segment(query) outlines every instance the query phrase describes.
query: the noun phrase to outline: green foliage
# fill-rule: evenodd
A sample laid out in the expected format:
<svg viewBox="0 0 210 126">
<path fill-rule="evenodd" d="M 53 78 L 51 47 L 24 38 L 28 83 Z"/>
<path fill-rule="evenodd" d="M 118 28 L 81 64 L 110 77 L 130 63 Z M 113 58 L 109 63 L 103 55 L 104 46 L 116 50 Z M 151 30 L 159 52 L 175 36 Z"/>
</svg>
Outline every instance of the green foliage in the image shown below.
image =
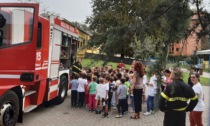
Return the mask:
<svg viewBox="0 0 210 126">
<path fill-rule="evenodd" d="M 193 65 L 197 64 L 197 59 L 198 59 L 197 55 L 191 55 L 191 56 L 186 58 L 186 62 L 191 65 Z"/>
<path fill-rule="evenodd" d="M 104 60 L 100 60 L 90 59 L 83 59 L 82 62 L 82 66 L 85 67 L 91 68 L 95 66 L 99 67 L 103 67 L 104 66 L 103 63 L 104 65 Z M 106 66 L 111 65 L 112 65 L 112 66 L 115 70 L 117 68 L 117 64 L 119 63 L 112 62 L 108 62 L 106 65 Z M 126 68 L 130 68 L 132 66 L 129 64 L 125 64 L 126 66 Z"/>
<path fill-rule="evenodd" d="M 107 0 L 94 0 L 92 1 L 93 5 L 93 16 L 89 17 L 86 21 L 90 24 L 90 28 L 95 32 L 92 37 L 91 40 L 90 45 L 100 47 L 101 51 L 101 53 L 105 53 L 109 55 L 119 54 L 131 57 L 131 56 L 135 55 L 133 50 L 135 46 L 136 45 L 132 46 L 131 43 L 135 44 L 136 43 L 135 38 L 136 35 L 140 36 L 139 32 L 143 33 L 144 31 L 144 27 L 140 28 L 143 24 L 142 18 L 147 18 L 147 14 L 151 13 L 151 4 L 152 2 L 154 7 L 156 2 L 155 0 L 150 0 L 146 2 L 145 1 L 133 0 L 127 0 L 129 1 L 121 0 L 116 1 L 114 0 L 109 1 Z M 144 8 L 146 7 L 149 9 L 141 9 Z M 147 3 L 149 2 L 150 4 Z"/>
<path fill-rule="evenodd" d="M 163 49 L 166 59 L 168 55 L 168 48 L 170 43 L 177 41 L 185 37 L 186 32 L 188 27 L 189 19 L 191 12 L 187 1 L 179 0 L 176 1 L 172 0 L 160 0 L 162 1 L 152 0 L 143 1 L 135 0 L 108 0 L 92 0 L 93 6 L 93 15 L 87 19 L 87 23 L 89 23 L 92 30 L 95 31 L 90 41 L 89 45 L 92 46 L 100 47 L 100 52 L 107 54 L 110 56 L 116 54 L 120 54 L 124 56 L 134 57 L 143 59 L 148 58 L 151 56 L 156 56 L 158 51 L 161 54 Z"/>
</svg>

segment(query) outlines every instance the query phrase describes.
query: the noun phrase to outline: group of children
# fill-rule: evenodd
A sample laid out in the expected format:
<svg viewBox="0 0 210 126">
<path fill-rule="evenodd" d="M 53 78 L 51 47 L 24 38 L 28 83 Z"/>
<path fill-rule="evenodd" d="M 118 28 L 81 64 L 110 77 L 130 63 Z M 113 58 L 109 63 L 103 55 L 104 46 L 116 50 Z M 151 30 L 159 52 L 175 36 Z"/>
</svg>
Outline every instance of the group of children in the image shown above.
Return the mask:
<svg viewBox="0 0 210 126">
<path fill-rule="evenodd" d="M 102 69 L 95 67 L 91 70 L 89 69 L 82 72 L 78 74 L 74 74 L 70 84 L 71 84 L 71 106 L 73 107 L 77 107 L 81 108 L 86 105 L 88 108 L 89 106 L 89 111 L 94 111 L 98 113 L 104 112 L 103 116 L 108 117 L 108 113 L 111 109 L 111 107 L 116 108 L 118 109 L 118 113 L 115 118 L 121 118 L 128 110 L 128 99 L 130 95 L 131 101 L 131 106 L 134 112 L 135 109 L 134 106 L 133 96 L 130 91 L 131 83 L 132 85 L 133 69 L 129 70 L 124 68 L 118 68 L 114 71 L 110 65 L 109 67 Z M 151 77 L 150 81 L 148 83 L 146 75 L 145 74 L 144 81 L 145 87 L 148 87 L 147 108 L 147 112 L 143 114 L 147 115 L 152 114 L 154 111 L 154 97 L 157 85 L 156 84 L 156 76 Z"/>
</svg>

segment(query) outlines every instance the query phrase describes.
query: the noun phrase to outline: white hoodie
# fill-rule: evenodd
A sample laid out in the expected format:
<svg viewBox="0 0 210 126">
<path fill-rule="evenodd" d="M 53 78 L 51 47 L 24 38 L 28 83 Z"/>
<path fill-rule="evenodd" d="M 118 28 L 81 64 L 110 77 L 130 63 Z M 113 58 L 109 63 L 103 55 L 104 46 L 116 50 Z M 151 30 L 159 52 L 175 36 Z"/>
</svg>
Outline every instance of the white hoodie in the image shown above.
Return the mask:
<svg viewBox="0 0 210 126">
<path fill-rule="evenodd" d="M 150 84 L 153 84 L 153 86 L 148 86 L 148 95 L 151 96 L 155 96 L 157 87 L 157 79 L 155 75 L 153 75 L 150 79 Z"/>
</svg>

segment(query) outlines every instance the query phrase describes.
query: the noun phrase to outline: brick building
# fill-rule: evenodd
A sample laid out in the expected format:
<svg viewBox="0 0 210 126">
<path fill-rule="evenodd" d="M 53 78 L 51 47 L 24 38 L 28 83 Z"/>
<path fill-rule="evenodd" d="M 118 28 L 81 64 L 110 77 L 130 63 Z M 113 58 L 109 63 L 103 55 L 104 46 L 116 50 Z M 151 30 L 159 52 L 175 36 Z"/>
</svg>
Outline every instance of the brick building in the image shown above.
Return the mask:
<svg viewBox="0 0 210 126">
<path fill-rule="evenodd" d="M 182 40 L 176 43 L 172 43 L 169 48 L 169 55 L 174 56 L 181 56 L 179 55 L 185 56 L 189 56 L 193 54 L 196 50 L 201 50 L 201 40 L 197 40 L 197 37 L 195 32 L 198 32 L 200 29 L 201 31 L 201 26 L 199 25 L 196 29 L 194 33 L 193 31 L 191 34 L 186 38 L 188 39 Z M 199 16 L 195 15 L 191 18 L 190 23 L 190 27 L 192 27 L 198 19 L 198 17 Z"/>
</svg>

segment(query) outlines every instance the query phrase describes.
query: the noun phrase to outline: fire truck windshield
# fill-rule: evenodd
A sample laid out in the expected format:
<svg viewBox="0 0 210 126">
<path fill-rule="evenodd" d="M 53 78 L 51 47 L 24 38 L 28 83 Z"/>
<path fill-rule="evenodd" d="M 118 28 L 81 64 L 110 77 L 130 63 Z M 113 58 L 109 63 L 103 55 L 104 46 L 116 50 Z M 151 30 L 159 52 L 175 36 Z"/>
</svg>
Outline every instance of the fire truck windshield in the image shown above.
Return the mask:
<svg viewBox="0 0 210 126">
<path fill-rule="evenodd" d="M 21 44 L 29 42 L 31 42 L 32 38 L 33 29 L 34 15 L 34 10 L 33 8 L 19 7 L 0 7 L 0 48 L 8 47 L 14 45 Z"/>
</svg>

